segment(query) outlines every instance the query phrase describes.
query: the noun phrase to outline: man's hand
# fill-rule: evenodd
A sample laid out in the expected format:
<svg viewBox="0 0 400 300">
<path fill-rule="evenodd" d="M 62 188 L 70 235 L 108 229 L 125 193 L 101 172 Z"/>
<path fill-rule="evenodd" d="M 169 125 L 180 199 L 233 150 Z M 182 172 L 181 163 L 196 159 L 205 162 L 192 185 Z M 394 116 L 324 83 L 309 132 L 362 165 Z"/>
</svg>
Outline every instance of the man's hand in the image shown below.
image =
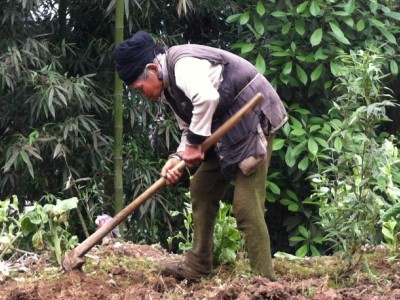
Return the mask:
<svg viewBox="0 0 400 300">
<path fill-rule="evenodd" d="M 185 150 L 182 154 L 182 156 L 185 161 L 185 162 L 188 167 L 198 166 L 204 159 L 204 154 L 201 148 L 201 145 L 194 145 L 186 144 Z"/>
<path fill-rule="evenodd" d="M 181 161 L 179 157 L 171 157 L 166 163 L 162 169 L 161 172 L 161 176 L 165 178 L 166 180 L 166 184 L 170 186 L 171 186 L 177 183 L 183 172 L 184 171 L 175 170 L 171 170 Z"/>
</svg>

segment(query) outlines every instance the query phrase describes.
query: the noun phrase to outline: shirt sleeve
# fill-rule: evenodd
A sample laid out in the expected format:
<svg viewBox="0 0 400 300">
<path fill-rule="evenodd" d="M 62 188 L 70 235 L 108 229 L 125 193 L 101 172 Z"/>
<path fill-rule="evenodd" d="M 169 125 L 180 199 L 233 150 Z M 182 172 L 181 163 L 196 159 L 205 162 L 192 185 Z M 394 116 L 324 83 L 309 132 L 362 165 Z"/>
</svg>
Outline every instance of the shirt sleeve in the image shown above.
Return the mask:
<svg viewBox="0 0 400 300">
<path fill-rule="evenodd" d="M 222 65 L 214 65 L 209 61 L 192 57 L 186 57 L 178 60 L 175 66 L 175 77 L 177 85 L 193 103 L 192 118 L 188 128 L 187 137 L 188 142 L 198 144 L 207 137 L 211 135 L 211 130 L 212 118 L 218 104 L 220 95 L 217 90 L 222 79 Z"/>
</svg>

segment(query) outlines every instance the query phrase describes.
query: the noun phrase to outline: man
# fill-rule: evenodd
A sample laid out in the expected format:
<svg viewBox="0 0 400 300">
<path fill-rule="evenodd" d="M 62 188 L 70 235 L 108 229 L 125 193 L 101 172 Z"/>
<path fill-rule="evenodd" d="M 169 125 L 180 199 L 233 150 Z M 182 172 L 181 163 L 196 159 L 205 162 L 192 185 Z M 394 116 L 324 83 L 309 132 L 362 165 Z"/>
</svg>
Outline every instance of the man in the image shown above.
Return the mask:
<svg viewBox="0 0 400 300">
<path fill-rule="evenodd" d="M 233 213 L 237 220 L 237 225 L 244 238 L 252 271 L 257 274 L 274 280 L 275 276 L 273 268 L 268 231 L 264 217 L 266 191 L 265 186 L 268 166 L 270 161 L 274 134 L 287 120 L 287 114 L 279 97 L 267 80 L 250 63 L 238 56 L 223 50 L 200 45 L 181 45 L 172 47 L 165 51 L 161 46 L 155 44 L 149 34 L 143 31 L 139 31 L 116 47 L 113 56 L 119 76 L 131 89 L 139 91 L 143 96 L 153 101 L 162 97 L 167 101 L 173 110 L 182 132 L 181 142 L 176 153 L 171 155 L 162 169 L 161 174 L 169 185 L 176 184 L 182 173 L 171 169 L 183 159 L 188 167 L 199 166 L 191 182 L 190 190 L 193 212 L 194 231 L 193 248 L 186 253 L 183 261 L 161 263 L 161 273 L 180 279 L 185 278 L 195 280 L 210 274 L 212 270 L 212 252 L 214 227 L 219 204 L 229 180 L 235 179 L 235 188 L 233 202 Z M 264 95 L 264 101 L 247 117 L 220 139 L 213 149 L 204 154 L 201 150 L 201 144 L 206 138 L 250 100 L 258 91 Z"/>
</svg>

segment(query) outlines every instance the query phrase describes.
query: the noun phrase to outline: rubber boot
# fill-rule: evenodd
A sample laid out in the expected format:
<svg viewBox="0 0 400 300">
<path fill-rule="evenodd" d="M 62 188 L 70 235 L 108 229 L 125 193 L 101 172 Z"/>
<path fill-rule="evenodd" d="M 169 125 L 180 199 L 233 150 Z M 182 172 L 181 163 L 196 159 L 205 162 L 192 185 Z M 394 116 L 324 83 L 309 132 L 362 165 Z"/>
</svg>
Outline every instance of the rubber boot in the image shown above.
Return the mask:
<svg viewBox="0 0 400 300">
<path fill-rule="evenodd" d="M 246 176 L 238 169 L 236 173 L 236 180 L 233 204 L 233 213 L 236 217 L 238 228 L 244 238 L 251 269 L 256 274 L 268 278 L 273 281 L 277 280 L 274 272 L 271 253 L 269 233 L 264 217 L 266 194 L 265 186 L 268 168 L 271 157 L 273 137 L 268 138 L 267 157 L 252 175 Z"/>
</svg>

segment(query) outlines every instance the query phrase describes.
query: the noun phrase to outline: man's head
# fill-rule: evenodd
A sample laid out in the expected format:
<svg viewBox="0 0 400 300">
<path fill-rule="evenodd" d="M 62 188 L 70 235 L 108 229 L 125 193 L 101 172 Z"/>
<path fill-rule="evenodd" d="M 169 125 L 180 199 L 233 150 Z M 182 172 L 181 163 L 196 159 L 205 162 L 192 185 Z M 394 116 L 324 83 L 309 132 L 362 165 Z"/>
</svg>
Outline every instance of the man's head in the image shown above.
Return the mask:
<svg viewBox="0 0 400 300">
<path fill-rule="evenodd" d="M 114 51 L 112 57 L 116 64 L 116 68 L 120 78 L 131 88 L 137 90 L 142 93 L 143 96 L 154 100 L 160 97 L 162 90 L 162 75 L 160 67 L 158 63 L 154 61 L 157 54 L 161 53 L 165 53 L 164 49 L 160 46 L 155 44 L 149 34 L 143 31 L 139 31 L 130 38 L 118 45 Z"/>
</svg>

